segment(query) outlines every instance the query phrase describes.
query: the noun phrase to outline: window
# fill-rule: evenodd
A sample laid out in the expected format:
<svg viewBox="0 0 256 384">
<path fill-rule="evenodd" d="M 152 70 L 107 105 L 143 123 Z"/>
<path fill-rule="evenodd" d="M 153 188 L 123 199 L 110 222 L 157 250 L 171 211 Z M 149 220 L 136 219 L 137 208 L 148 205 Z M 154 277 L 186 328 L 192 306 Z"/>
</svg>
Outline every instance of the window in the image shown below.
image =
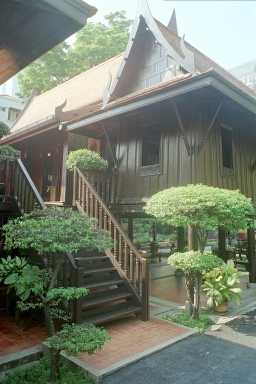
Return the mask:
<svg viewBox="0 0 256 384">
<path fill-rule="evenodd" d="M 155 165 L 159 165 L 160 163 L 160 149 L 161 135 L 159 130 L 155 128 L 149 127 L 145 130 L 144 136 L 142 142 L 142 161 L 141 163 L 142 167 Z"/>
<path fill-rule="evenodd" d="M 222 148 L 222 157 L 223 167 L 229 169 L 233 169 L 233 133 L 231 128 L 227 127 L 221 127 Z"/>
<path fill-rule="evenodd" d="M 16 121 L 17 117 L 18 118 L 20 111 L 17 109 L 13 108 L 9 108 L 8 113 L 8 120 L 13 122 Z"/>
</svg>

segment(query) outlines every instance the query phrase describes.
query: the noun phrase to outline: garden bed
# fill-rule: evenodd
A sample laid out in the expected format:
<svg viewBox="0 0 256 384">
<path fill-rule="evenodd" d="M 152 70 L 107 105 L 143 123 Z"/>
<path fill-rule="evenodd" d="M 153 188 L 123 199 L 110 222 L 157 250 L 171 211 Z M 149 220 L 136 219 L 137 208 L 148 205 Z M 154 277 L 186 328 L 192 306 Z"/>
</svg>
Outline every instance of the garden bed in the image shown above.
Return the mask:
<svg viewBox="0 0 256 384">
<path fill-rule="evenodd" d="M 48 361 L 45 359 L 41 359 L 41 360 L 31 365 L 25 366 L 14 370 L 9 373 L 1 382 L 1 384 L 47 384 L 49 381 L 49 376 L 50 374 Z M 55 384 L 94 384 L 94 381 L 90 378 L 81 370 L 77 368 L 72 367 L 64 363 L 61 368 L 61 379 Z"/>
</svg>

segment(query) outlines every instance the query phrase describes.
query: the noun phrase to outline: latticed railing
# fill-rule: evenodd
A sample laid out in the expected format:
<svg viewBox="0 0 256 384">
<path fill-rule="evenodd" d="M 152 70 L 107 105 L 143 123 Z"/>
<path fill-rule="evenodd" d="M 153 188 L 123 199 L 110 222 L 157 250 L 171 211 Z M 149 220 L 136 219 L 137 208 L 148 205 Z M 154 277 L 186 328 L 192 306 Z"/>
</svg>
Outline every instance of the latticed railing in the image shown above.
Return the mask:
<svg viewBox="0 0 256 384">
<path fill-rule="evenodd" d="M 147 320 L 149 311 L 149 270 L 147 258 L 143 254 L 138 251 L 121 227 L 120 225 L 112 214 L 99 194 L 82 172 L 77 167 L 74 171 L 73 180 L 73 205 L 77 207 L 80 212 L 88 215 L 88 216 L 96 219 L 100 228 L 108 232 L 113 240 L 113 248 L 110 250 L 106 250 L 106 254 L 111 258 L 112 262 L 122 277 L 126 279 L 127 282 L 133 291 L 143 308 L 143 318 Z"/>
<path fill-rule="evenodd" d="M 37 208 L 45 208 L 45 205 L 36 187 L 28 173 L 23 163 L 19 158 L 15 159 L 9 158 L 0 159 L 1 167 L 1 182 L 2 190 L 1 194 L 5 196 L 6 199 L 13 198 L 16 202 L 21 213 L 28 213 Z"/>
</svg>

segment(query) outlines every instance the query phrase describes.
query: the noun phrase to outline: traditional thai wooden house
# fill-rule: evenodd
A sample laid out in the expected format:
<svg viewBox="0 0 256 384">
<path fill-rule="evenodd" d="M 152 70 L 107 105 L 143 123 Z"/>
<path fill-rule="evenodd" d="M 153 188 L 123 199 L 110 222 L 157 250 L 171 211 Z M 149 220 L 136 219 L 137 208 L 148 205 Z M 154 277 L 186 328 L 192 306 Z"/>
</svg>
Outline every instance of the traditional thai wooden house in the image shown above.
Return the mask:
<svg viewBox="0 0 256 384">
<path fill-rule="evenodd" d="M 144 215 L 143 206 L 146 199 L 159 190 L 172 186 L 200 183 L 239 190 L 256 201 L 255 145 L 256 141 L 256 94 L 225 70 L 178 35 L 175 12 L 171 18 L 169 25 L 165 26 L 152 16 L 146 2 L 141 0 L 126 51 L 55 88 L 39 96 L 32 98 L 26 109 L 14 127 L 10 136 L 3 139 L 1 143 L 11 143 L 20 149 L 30 172 L 31 176 L 45 200 L 64 203 L 70 202 L 70 194 L 74 206 L 99 220 L 100 226 L 110 232 L 114 241 L 113 249 L 108 256 L 114 269 L 119 275 L 119 282 L 105 276 L 112 271 L 102 268 L 98 258 L 93 260 L 95 269 L 89 279 L 91 287 L 96 289 L 108 286 L 119 288 L 123 281 L 133 298 L 131 307 L 127 306 L 127 297 L 118 297 L 118 291 L 125 296 L 126 290 L 105 292 L 103 298 L 91 300 L 91 306 L 97 306 L 120 299 L 124 305 L 118 313 L 113 311 L 104 317 L 109 319 L 140 311 L 141 306 L 147 307 L 147 268 L 144 259 L 132 243 L 132 219 Z M 79 170 L 74 171 L 72 189 L 68 183 L 65 161 L 69 150 L 87 145 L 89 139 L 89 146 L 97 147 L 110 164 L 109 174 L 92 181 L 86 178 Z M 255 263 L 254 236 L 250 234 L 251 245 L 249 251 L 251 270 L 251 280 L 255 281 Z M 129 220 L 129 236 L 123 231 L 118 220 L 125 217 Z M 102 274 L 94 280 L 93 276 L 98 270 Z"/>
</svg>

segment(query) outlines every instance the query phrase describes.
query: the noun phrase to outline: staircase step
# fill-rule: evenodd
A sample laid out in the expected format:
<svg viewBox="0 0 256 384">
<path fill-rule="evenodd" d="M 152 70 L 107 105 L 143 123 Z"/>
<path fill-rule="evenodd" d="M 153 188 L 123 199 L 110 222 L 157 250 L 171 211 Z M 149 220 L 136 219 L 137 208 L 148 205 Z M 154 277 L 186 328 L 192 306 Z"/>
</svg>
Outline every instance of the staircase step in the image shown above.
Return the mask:
<svg viewBox="0 0 256 384">
<path fill-rule="evenodd" d="M 90 284 L 84 286 L 85 288 L 90 289 L 104 288 L 109 286 L 120 285 L 118 284 L 122 284 L 125 282 L 121 279 L 112 279 L 114 280 L 105 281 L 98 283 L 99 282 Z"/>
<path fill-rule="evenodd" d="M 108 256 L 89 256 L 91 257 L 85 256 L 87 257 L 77 257 L 76 256 L 75 261 L 81 263 L 79 262 L 84 262 L 99 261 L 110 260 Z"/>
<path fill-rule="evenodd" d="M 112 272 L 116 271 L 116 268 L 114 267 L 109 267 L 107 268 L 103 268 L 93 269 L 89 269 L 85 271 L 83 271 L 84 276 L 90 274 L 103 273 Z"/>
<path fill-rule="evenodd" d="M 97 315 L 90 318 L 87 318 L 85 322 L 87 323 L 94 324 L 102 324 L 110 322 L 116 320 L 132 316 L 132 315 L 136 315 L 137 313 L 141 312 L 141 308 L 137 306 L 131 305 L 122 308 L 118 308 L 114 310 L 110 311 L 106 313 Z"/>
<path fill-rule="evenodd" d="M 118 301 L 124 300 L 129 298 L 133 295 L 129 292 L 121 292 L 118 290 L 111 290 L 114 292 L 109 291 L 105 292 L 104 293 L 97 297 L 88 298 L 90 299 L 85 298 L 85 302 L 81 304 L 82 308 L 82 310 L 85 310 L 89 308 L 99 306 L 97 305 L 102 305 L 113 302 Z"/>
</svg>

